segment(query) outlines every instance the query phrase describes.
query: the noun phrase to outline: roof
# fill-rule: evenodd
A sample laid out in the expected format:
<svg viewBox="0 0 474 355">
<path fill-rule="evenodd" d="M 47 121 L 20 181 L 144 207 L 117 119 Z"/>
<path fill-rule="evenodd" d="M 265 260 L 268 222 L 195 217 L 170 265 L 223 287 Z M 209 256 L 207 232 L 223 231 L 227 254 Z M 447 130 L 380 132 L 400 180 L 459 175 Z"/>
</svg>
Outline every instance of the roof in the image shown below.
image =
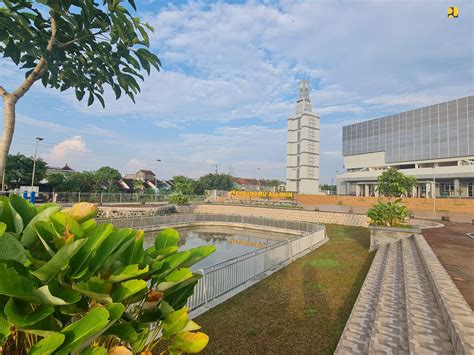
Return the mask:
<svg viewBox="0 0 474 355">
<path fill-rule="evenodd" d="M 142 172 L 147 175 L 151 175 L 155 176 L 155 175 L 152 171 L 148 170 L 140 169 L 137 173 L 137 174 L 141 172 Z"/>
</svg>

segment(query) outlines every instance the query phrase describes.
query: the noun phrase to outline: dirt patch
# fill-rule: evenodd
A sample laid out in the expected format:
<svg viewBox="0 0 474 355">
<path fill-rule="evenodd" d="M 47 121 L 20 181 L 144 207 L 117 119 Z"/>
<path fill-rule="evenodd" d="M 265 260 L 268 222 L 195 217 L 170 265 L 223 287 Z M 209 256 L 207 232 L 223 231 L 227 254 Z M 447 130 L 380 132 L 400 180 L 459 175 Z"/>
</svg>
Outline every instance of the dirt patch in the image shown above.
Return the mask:
<svg viewBox="0 0 474 355">
<path fill-rule="evenodd" d="M 474 225 L 460 223 L 444 222 L 445 227 L 433 229 L 424 229 L 422 233 L 425 238 L 452 279 L 472 309 L 474 310 L 474 239 L 465 235 L 474 231 Z"/>
</svg>

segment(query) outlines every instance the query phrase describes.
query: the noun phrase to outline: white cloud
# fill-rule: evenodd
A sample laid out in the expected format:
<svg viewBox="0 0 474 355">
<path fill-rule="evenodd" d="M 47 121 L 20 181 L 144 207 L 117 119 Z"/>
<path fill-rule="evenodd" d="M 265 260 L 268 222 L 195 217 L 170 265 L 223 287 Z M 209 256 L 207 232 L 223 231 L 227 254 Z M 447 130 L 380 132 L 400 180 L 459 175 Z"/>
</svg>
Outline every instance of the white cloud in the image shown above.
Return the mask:
<svg viewBox="0 0 474 355">
<path fill-rule="evenodd" d="M 81 136 L 74 136 L 54 145 L 43 157 L 46 162 L 50 165 L 61 165 L 67 163 L 68 160 L 72 159 L 76 160 L 83 159 L 85 155 L 89 152 L 84 141 Z"/>
<path fill-rule="evenodd" d="M 181 126 L 176 124 L 176 123 L 168 121 L 164 121 L 160 120 L 161 121 L 156 121 L 155 124 L 157 127 L 166 129 L 168 128 L 179 129 L 184 128 Z"/>
</svg>

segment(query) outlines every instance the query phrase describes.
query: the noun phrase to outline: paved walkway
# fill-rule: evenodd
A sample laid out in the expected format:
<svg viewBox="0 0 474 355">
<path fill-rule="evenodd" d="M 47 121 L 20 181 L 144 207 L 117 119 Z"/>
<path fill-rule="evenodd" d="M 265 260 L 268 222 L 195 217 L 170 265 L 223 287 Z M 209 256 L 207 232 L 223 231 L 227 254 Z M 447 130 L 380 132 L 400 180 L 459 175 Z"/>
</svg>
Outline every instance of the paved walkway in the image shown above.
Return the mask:
<svg viewBox="0 0 474 355">
<path fill-rule="evenodd" d="M 412 212 L 416 218 L 422 218 L 440 220 L 442 216 L 447 215 L 449 216 L 451 221 L 465 223 L 471 223 L 474 218 L 474 210 L 472 213 L 452 212 L 447 213 L 442 211 L 437 211 L 436 213 L 432 211 L 422 210 L 414 210 L 410 212 Z M 318 206 L 305 206 L 304 209 L 313 210 L 317 207 L 320 211 L 331 212 L 342 212 L 347 213 L 351 207 L 343 205 L 320 205 Z M 352 209 L 354 213 L 361 214 L 366 214 L 370 207 L 362 206 L 353 206 Z"/>
<path fill-rule="evenodd" d="M 465 233 L 474 232 L 474 225 L 459 223 L 443 222 L 446 226 L 442 228 L 426 229 L 423 230 L 423 235 L 454 282 L 472 309 L 474 310 L 474 239 L 468 237 Z"/>
</svg>

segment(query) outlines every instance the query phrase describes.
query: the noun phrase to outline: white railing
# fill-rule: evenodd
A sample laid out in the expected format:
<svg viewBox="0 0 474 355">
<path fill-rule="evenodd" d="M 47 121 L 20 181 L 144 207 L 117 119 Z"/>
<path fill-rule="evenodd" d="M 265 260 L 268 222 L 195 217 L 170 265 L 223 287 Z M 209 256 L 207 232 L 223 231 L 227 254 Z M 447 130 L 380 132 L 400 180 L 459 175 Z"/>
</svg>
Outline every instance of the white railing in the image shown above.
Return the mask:
<svg viewBox="0 0 474 355">
<path fill-rule="evenodd" d="M 194 293 L 187 302 L 191 311 L 203 306 L 208 306 L 210 302 L 215 300 L 242 286 L 242 289 L 253 280 L 270 272 L 278 269 L 310 251 L 326 239 L 326 231 L 323 225 L 310 222 L 282 220 L 252 216 L 213 214 L 174 214 L 172 215 L 145 217 L 134 217 L 98 220 L 98 223 L 111 223 L 117 227 L 129 227 L 147 230 L 155 230 L 160 227 L 197 222 L 216 222 L 239 223 L 266 227 L 300 231 L 302 236 L 290 238 L 279 242 L 222 262 L 196 271 L 202 275 L 194 289 Z"/>
</svg>

